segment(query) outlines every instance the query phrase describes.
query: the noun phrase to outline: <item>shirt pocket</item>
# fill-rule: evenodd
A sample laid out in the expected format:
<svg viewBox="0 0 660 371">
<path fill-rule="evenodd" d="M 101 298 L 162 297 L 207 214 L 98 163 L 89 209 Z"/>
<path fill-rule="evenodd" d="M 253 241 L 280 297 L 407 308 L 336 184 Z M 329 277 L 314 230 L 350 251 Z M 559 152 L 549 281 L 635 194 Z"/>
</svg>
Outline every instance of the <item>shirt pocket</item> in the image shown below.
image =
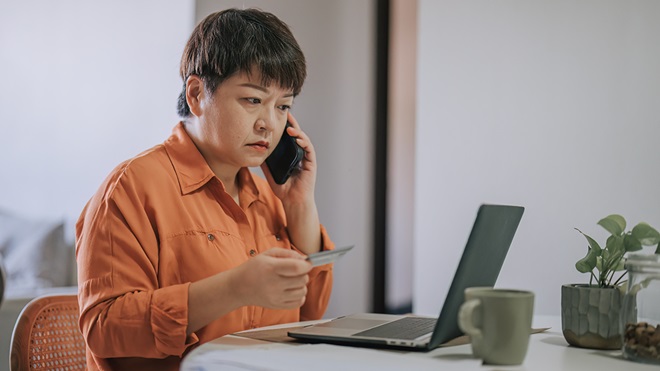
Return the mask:
<svg viewBox="0 0 660 371">
<path fill-rule="evenodd" d="M 159 272 L 163 272 L 160 278 L 162 283 L 171 280 L 170 284 L 193 282 L 233 268 L 245 262 L 249 258 L 243 241 L 230 233 L 219 230 L 196 230 L 187 231 L 168 236 L 161 245 L 160 258 L 160 267 Z"/>
<path fill-rule="evenodd" d="M 274 233 L 269 233 L 260 237 L 257 242 L 259 251 L 262 252 L 271 248 L 276 247 L 284 248 L 289 249 L 293 249 L 293 246 L 291 245 L 288 233 L 284 226 Z"/>
</svg>

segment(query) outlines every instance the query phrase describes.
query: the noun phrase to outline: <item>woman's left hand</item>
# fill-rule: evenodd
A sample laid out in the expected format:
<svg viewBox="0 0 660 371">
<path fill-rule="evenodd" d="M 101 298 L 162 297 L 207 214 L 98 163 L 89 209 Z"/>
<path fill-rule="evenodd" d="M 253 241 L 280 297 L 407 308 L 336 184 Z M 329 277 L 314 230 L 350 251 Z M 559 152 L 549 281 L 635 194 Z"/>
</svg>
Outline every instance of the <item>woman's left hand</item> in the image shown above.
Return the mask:
<svg viewBox="0 0 660 371">
<path fill-rule="evenodd" d="M 274 181 L 270 172 L 265 162 L 260 166 L 276 196 L 282 201 L 285 206 L 303 204 L 309 202 L 314 202 L 314 194 L 317 171 L 316 154 L 312 143 L 309 137 L 301 130 L 300 126 L 291 113 L 288 113 L 288 121 L 292 126 L 286 129 L 291 136 L 295 138 L 298 145 L 303 149 L 304 153 L 303 158 L 298 168 L 294 170 L 289 179 L 282 185 L 278 184 Z"/>
<path fill-rule="evenodd" d="M 310 139 L 301 129 L 294 117 L 289 112 L 288 119 L 292 126 L 286 129 L 291 136 L 297 138 L 296 142 L 304 151 L 304 155 L 299 167 L 284 184 L 280 185 L 275 183 L 266 164 L 262 164 L 261 167 L 274 193 L 282 202 L 287 220 L 287 228 L 291 241 L 298 249 L 306 254 L 317 252 L 322 249 L 319 217 L 314 196 L 317 168 L 316 155 Z"/>
</svg>

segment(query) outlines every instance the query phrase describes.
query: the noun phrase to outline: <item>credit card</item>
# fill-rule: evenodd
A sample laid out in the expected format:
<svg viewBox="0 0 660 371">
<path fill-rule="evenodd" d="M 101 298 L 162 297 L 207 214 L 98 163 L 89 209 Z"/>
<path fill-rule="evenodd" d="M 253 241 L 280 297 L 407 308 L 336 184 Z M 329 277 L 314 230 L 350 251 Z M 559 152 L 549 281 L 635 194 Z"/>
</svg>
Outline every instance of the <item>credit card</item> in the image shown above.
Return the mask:
<svg viewBox="0 0 660 371">
<path fill-rule="evenodd" d="M 353 245 L 345 247 L 339 248 L 332 250 L 315 253 L 308 255 L 306 260 L 310 261 L 314 267 L 329 264 L 335 261 L 354 247 Z"/>
</svg>

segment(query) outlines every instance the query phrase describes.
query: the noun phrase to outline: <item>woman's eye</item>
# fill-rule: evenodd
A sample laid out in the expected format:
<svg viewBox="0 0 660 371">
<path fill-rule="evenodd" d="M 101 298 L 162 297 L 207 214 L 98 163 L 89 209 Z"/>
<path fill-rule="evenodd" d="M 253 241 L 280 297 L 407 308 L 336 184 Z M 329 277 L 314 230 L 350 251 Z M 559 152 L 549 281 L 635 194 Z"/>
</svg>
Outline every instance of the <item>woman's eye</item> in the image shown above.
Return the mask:
<svg viewBox="0 0 660 371">
<path fill-rule="evenodd" d="M 291 106 L 289 105 L 280 105 L 279 108 L 284 111 L 287 111 L 291 109 Z"/>
<path fill-rule="evenodd" d="M 261 102 L 262 101 L 258 98 L 246 98 L 247 101 L 253 104 L 260 104 Z"/>
</svg>

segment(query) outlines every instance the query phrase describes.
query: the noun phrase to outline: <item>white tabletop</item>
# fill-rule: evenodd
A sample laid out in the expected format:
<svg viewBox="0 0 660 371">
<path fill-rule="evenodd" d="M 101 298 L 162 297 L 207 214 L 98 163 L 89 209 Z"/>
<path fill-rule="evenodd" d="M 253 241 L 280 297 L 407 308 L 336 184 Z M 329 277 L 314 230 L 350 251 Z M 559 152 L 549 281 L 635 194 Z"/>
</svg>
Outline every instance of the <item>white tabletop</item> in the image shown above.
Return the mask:
<svg viewBox="0 0 660 371">
<path fill-rule="evenodd" d="M 603 351 L 577 348 L 568 345 L 561 333 L 561 325 L 559 316 L 535 316 L 533 328 L 551 327 L 548 331 L 531 335 L 527 356 L 523 364 L 518 366 L 498 366 L 484 365 L 472 356 L 470 346 L 466 345 L 438 348 L 429 352 L 417 352 L 391 351 L 323 344 L 276 343 L 230 335 L 223 337 L 202 345 L 193 351 L 184 358 L 181 369 L 185 371 L 233 370 L 304 370 L 308 371 L 369 369 L 388 370 L 412 369 L 417 370 L 433 369 L 460 370 L 523 370 L 546 371 L 597 370 L 601 371 L 616 370 L 636 371 L 647 370 L 660 370 L 658 366 L 642 364 L 623 359 L 620 351 Z M 299 323 L 268 327 L 272 329 L 299 326 Z"/>
</svg>

